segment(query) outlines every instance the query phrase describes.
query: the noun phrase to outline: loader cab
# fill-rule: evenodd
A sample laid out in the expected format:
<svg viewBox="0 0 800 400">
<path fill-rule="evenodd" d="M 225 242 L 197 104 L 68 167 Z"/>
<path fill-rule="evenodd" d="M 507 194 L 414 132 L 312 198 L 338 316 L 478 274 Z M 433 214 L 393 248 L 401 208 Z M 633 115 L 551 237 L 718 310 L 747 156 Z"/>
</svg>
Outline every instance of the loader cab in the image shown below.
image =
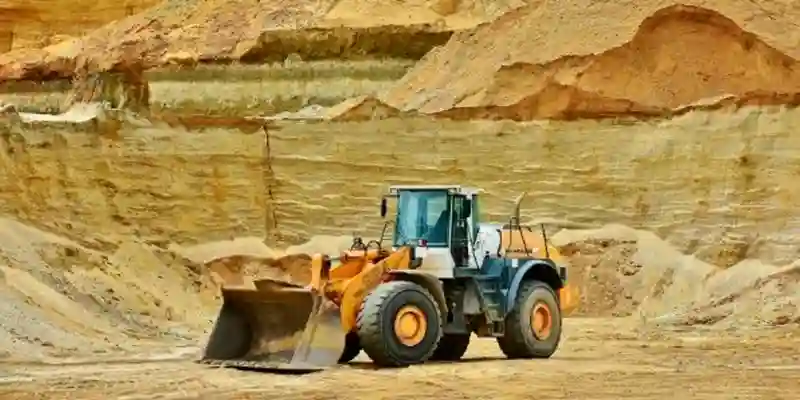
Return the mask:
<svg viewBox="0 0 800 400">
<path fill-rule="evenodd" d="M 392 186 L 388 194 L 381 203 L 381 213 L 384 217 L 388 212 L 387 198 L 396 198 L 395 220 L 392 244 L 395 248 L 409 245 L 421 250 L 416 253 L 423 256 L 428 267 L 452 273 L 453 267 L 465 267 L 470 265 L 472 247 L 478 230 L 478 189 L 466 188 L 458 186 Z"/>
</svg>

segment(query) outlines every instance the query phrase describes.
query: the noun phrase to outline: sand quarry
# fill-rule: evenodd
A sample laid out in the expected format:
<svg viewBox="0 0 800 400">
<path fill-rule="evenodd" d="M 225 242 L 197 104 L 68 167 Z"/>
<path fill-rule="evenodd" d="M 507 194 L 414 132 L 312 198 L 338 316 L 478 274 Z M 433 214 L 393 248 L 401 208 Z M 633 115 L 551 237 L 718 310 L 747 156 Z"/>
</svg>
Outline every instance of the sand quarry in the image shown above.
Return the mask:
<svg viewBox="0 0 800 400">
<path fill-rule="evenodd" d="M 800 7 L 789 1 L 735 1 L 409 2 L 408 7 L 382 1 L 296 2 L 206 2 L 200 9 L 170 1 L 99 29 L 43 48 L 12 46 L 14 51 L 0 55 L 0 366 L 0 396 L 4 399 L 249 399 L 277 397 L 298 399 L 501 398 L 661 399 L 684 395 L 696 399 L 796 399 L 800 372 L 800 187 L 795 183 L 800 159 L 800 110 Z M 194 365 L 219 306 L 219 286 L 245 284 L 257 276 L 304 282 L 310 253 L 337 253 L 350 246 L 352 233 L 375 238 L 381 230 L 377 199 L 389 183 L 455 183 L 485 188 L 484 219 L 503 222 L 514 197 L 524 190 L 531 194 L 522 211 L 530 221 L 552 221 L 551 239 L 569 261 L 570 279 L 580 292 L 580 305 L 566 320 L 562 347 L 550 361 L 504 361 L 493 339 L 474 340 L 463 363 L 431 363 L 399 370 L 374 370 L 363 354 L 349 365 L 307 376 L 277 376 Z M 248 61 L 225 66 L 203 64 L 211 58 Z M 231 24 L 247 6 L 253 23 Z M 118 67 L 134 58 L 146 72 Z M 75 81 L 34 82 L 29 79 L 76 77 Z M 407 54 L 389 51 L 413 38 Z"/>
</svg>

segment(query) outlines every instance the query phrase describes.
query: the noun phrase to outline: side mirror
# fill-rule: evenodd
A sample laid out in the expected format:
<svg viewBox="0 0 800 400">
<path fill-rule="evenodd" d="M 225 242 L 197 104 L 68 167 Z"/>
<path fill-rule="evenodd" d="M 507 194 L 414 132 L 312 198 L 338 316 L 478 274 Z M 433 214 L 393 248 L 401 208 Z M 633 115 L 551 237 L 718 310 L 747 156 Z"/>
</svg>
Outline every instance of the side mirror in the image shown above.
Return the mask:
<svg viewBox="0 0 800 400">
<path fill-rule="evenodd" d="M 472 203 L 471 199 L 464 199 L 462 205 L 462 207 L 464 218 L 470 218 L 472 209 Z"/>
<path fill-rule="evenodd" d="M 380 212 L 381 217 L 384 219 L 388 211 L 387 199 L 385 197 L 381 199 Z"/>
</svg>

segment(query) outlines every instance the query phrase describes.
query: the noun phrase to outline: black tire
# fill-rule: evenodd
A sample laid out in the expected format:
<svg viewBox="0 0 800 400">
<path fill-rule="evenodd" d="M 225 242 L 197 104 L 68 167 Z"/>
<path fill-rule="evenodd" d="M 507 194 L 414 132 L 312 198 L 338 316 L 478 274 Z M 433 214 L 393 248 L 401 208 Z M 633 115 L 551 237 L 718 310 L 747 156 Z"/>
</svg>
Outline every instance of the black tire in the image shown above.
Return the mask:
<svg viewBox="0 0 800 400">
<path fill-rule="evenodd" d="M 426 289 L 414 283 L 405 281 L 392 281 L 380 285 L 366 297 L 362 304 L 357 321 L 358 335 L 363 349 L 376 365 L 383 367 L 399 367 L 422 363 L 428 359 L 437 347 L 442 333 L 440 311 L 433 297 Z M 427 328 L 422 340 L 418 344 L 411 346 L 407 346 L 400 341 L 395 333 L 394 322 L 396 315 L 401 308 L 407 305 L 414 305 L 424 314 Z"/>
<path fill-rule="evenodd" d="M 346 335 L 345 342 L 345 347 L 337 363 L 343 364 L 348 363 L 358 356 L 361 350 L 360 341 L 357 334 L 353 332 L 351 332 Z"/>
<path fill-rule="evenodd" d="M 544 282 L 532 280 L 522 282 L 517 295 L 513 311 L 506 317 L 505 328 L 505 335 L 497 339 L 500 348 L 507 357 L 512 359 L 549 358 L 557 350 L 561 337 L 562 317 L 556 294 L 552 288 Z M 543 339 L 537 337 L 531 325 L 531 315 L 534 307 L 537 303 L 548 307 L 551 314 L 551 325 L 549 335 Z"/>
<path fill-rule="evenodd" d="M 438 346 L 430 358 L 430 360 L 441 361 L 457 361 L 461 359 L 467 351 L 471 338 L 470 334 L 446 334 L 441 338 Z"/>
</svg>

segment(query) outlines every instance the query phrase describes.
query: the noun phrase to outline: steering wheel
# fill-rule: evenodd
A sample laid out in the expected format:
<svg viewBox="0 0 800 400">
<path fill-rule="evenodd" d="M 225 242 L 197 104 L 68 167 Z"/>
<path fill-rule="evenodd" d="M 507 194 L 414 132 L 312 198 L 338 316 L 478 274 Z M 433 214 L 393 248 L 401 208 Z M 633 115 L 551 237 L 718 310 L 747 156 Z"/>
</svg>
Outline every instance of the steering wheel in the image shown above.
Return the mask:
<svg viewBox="0 0 800 400">
<path fill-rule="evenodd" d="M 367 245 L 365 245 L 362 238 L 360 237 L 354 237 L 353 240 L 350 250 L 365 250 L 367 249 Z"/>
<path fill-rule="evenodd" d="M 366 244 L 365 249 L 370 249 L 370 246 L 374 244 L 374 248 L 375 248 L 378 250 L 382 249 L 382 247 L 381 242 L 380 242 L 376 240 L 371 240 Z"/>
<path fill-rule="evenodd" d="M 375 240 L 370 240 L 365 244 L 361 237 L 354 237 L 353 242 L 349 250 L 362 250 L 366 251 L 370 249 L 370 248 L 374 248 L 378 250 L 382 250 L 382 245 L 381 241 Z"/>
</svg>

